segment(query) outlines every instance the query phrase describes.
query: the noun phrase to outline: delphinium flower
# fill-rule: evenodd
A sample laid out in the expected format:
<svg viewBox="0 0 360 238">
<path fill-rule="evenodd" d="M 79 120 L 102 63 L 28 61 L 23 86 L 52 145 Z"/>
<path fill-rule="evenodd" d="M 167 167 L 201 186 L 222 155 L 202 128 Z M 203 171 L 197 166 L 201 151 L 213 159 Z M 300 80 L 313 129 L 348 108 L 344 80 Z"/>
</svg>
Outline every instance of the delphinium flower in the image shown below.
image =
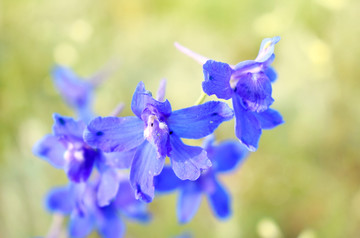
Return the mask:
<svg viewBox="0 0 360 238">
<path fill-rule="evenodd" d="M 69 179 L 74 182 L 85 182 L 91 174 L 95 161 L 101 158 L 101 152 L 90 147 L 83 141 L 83 132 L 86 126 L 84 122 L 80 120 L 77 121 L 70 117 L 62 116 L 58 114 L 54 114 L 53 117 L 54 121 L 53 130 L 53 134 L 48 134 L 35 145 L 33 149 L 34 154 L 48 162 L 56 168 L 64 169 Z"/>
<path fill-rule="evenodd" d="M 128 178 L 122 177 L 120 182 L 118 191 L 114 199 L 107 206 L 99 207 L 96 198 L 96 193 L 100 182 L 99 180 L 89 181 L 86 183 L 71 183 L 66 186 L 53 188 L 49 193 L 46 199 L 47 209 L 52 213 L 60 214 L 64 216 L 69 216 L 68 233 L 70 237 L 78 238 L 87 237 L 93 230 L 97 230 L 102 237 L 109 238 L 114 238 L 123 237 L 125 230 L 125 226 L 119 215 L 125 215 L 126 217 L 139 222 L 146 222 L 150 220 L 150 215 L 146 209 L 146 204 L 135 199 L 131 186 L 129 182 Z"/>
<path fill-rule="evenodd" d="M 214 137 L 211 136 L 205 140 L 204 147 L 213 165 L 212 167 L 202 173 L 200 177 L 195 181 L 185 181 L 178 179 L 170 168 L 166 166 L 161 174 L 155 177 L 154 181 L 156 192 L 165 193 L 179 190 L 179 194 L 177 208 L 177 215 L 180 223 L 186 223 L 190 221 L 196 213 L 202 200 L 202 196 L 206 195 L 214 215 L 220 219 L 225 219 L 231 215 L 231 200 L 230 195 L 223 185 L 218 181 L 218 174 L 226 173 L 232 171 L 248 156 L 248 149 L 237 141 L 231 140 L 224 141 L 217 145 L 214 144 Z"/>
<path fill-rule="evenodd" d="M 97 73 L 87 79 L 83 79 L 78 76 L 72 70 L 68 68 L 63 66 L 58 65 L 54 67 L 53 74 L 53 78 L 54 84 L 56 88 L 60 93 L 64 100 L 77 114 L 79 119 L 80 119 L 86 123 L 90 121 L 95 115 L 92 107 L 94 92 L 95 88 L 100 85 L 102 81 L 106 79 L 113 70 L 110 65 L 101 70 Z"/>
<path fill-rule="evenodd" d="M 100 206 L 108 205 L 117 192 L 119 181 L 117 170 L 129 168 L 136 150 L 122 152 L 104 153 L 100 150 L 92 148 L 83 141 L 83 133 L 86 125 L 81 121 L 77 121 L 72 118 L 54 114 L 53 134 L 47 135 L 34 146 L 34 154 L 48 162 L 55 167 L 60 169 L 64 169 L 69 179 L 73 182 L 78 183 L 87 181 L 95 165 L 99 173 L 100 181 L 97 197 Z"/>
<path fill-rule="evenodd" d="M 258 143 L 263 129 L 271 129 L 284 122 L 282 116 L 276 110 L 269 108 L 274 101 L 272 97 L 272 88 L 271 84 L 276 80 L 277 75 L 274 69 L 270 66 L 275 57 L 274 52 L 274 47 L 281 37 L 274 37 L 272 38 L 267 38 L 262 41 L 258 55 L 255 60 L 249 60 L 241 62 L 234 66 L 229 64 L 208 59 L 176 43 L 176 46 L 179 50 L 193 58 L 203 65 L 204 79 L 202 86 L 204 91 L 207 95 L 211 95 L 215 94 L 218 98 L 227 100 L 232 99 L 235 116 L 235 133 L 241 142 L 247 146 L 249 150 L 254 151 L 258 148 Z"/>
<path fill-rule="evenodd" d="M 211 101 L 204 104 L 191 107 L 179 110 L 172 111 L 171 106 L 168 100 L 162 101 L 155 100 L 149 91 L 145 90 L 144 84 L 140 82 L 137 87 L 133 96 L 131 107 L 132 111 L 137 116 L 121 117 L 100 117 L 96 118 L 90 122 L 84 134 L 84 138 L 87 143 L 94 148 L 98 148 L 105 152 L 122 151 L 130 150 L 136 148 L 130 171 L 130 180 L 132 185 L 135 190 L 136 197 L 150 203 L 154 196 L 153 176 L 159 175 L 163 168 L 166 156 L 170 157 L 171 165 L 177 177 L 183 180 L 195 180 L 200 176 L 201 170 L 207 169 L 212 165 L 205 152 L 201 147 L 185 145 L 180 138 L 198 139 L 206 136 L 210 134 L 224 121 L 230 120 L 233 116 L 233 112 L 225 103 L 221 102 Z"/>
</svg>

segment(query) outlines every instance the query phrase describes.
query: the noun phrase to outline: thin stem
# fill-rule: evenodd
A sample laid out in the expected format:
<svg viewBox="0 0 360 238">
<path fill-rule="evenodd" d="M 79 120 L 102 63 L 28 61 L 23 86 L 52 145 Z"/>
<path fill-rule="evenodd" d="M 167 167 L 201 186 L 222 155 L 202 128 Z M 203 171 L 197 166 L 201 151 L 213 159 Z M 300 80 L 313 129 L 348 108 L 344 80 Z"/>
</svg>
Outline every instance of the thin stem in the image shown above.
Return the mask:
<svg viewBox="0 0 360 238">
<path fill-rule="evenodd" d="M 125 104 L 123 103 L 119 103 L 115 109 L 111 112 L 110 116 L 114 116 L 114 117 L 119 115 L 123 110 L 125 106 Z"/>
<path fill-rule="evenodd" d="M 52 222 L 48 232 L 46 236 L 46 238 L 59 238 L 61 233 L 62 233 L 62 225 L 64 220 L 64 216 L 60 214 L 56 214 L 56 212 L 53 216 Z"/>
<path fill-rule="evenodd" d="M 195 105 L 199 105 L 203 103 L 204 102 L 207 95 L 208 94 L 205 94 L 202 90 L 201 94 L 198 99 L 195 103 Z"/>
</svg>

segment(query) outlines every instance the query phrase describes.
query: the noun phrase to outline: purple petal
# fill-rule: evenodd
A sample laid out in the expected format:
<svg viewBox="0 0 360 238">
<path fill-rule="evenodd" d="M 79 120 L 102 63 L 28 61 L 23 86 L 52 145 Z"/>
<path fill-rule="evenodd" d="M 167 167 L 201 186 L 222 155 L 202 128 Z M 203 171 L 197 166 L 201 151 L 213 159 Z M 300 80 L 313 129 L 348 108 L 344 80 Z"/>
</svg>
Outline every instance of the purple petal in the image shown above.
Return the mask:
<svg viewBox="0 0 360 238">
<path fill-rule="evenodd" d="M 69 223 L 69 233 L 70 237 L 76 238 L 80 238 L 87 237 L 91 233 L 94 228 L 95 224 L 95 219 L 93 215 L 88 211 L 80 213 L 81 212 L 76 211 L 71 215 Z"/>
<path fill-rule="evenodd" d="M 254 114 L 259 121 L 262 129 L 271 129 L 283 123 L 284 123 L 283 119 L 281 115 L 278 111 L 271 109 L 269 109 L 263 112 Z"/>
<path fill-rule="evenodd" d="M 90 146 L 94 147 L 99 148 L 105 152 L 124 151 L 130 150 L 140 145 L 144 140 L 144 124 L 141 120 L 136 117 L 125 117 L 121 118 L 117 117 L 98 117 L 90 122 L 84 133 L 84 139 Z"/>
<path fill-rule="evenodd" d="M 46 198 L 46 206 L 48 210 L 52 213 L 60 213 L 64 215 L 67 215 L 71 213 L 75 207 L 75 194 L 72 186 L 66 186 L 62 187 L 59 187 L 51 189 Z"/>
<path fill-rule="evenodd" d="M 201 191 L 197 185 L 196 182 L 192 182 L 188 181 L 185 186 L 181 189 L 178 202 L 177 211 L 177 215 L 179 222 L 183 224 L 188 222 L 193 218 L 197 211 L 200 205 L 201 201 L 201 195 L 202 195 Z"/>
<path fill-rule="evenodd" d="M 270 66 L 268 68 L 267 66 L 265 70 L 264 71 L 264 72 L 269 79 L 271 83 L 274 83 L 275 82 L 277 78 L 277 74 L 274 68 Z"/>
<path fill-rule="evenodd" d="M 205 80 L 202 84 L 203 89 L 206 94 L 211 95 L 215 94 L 218 98 L 225 99 L 230 99 L 233 92 L 232 88 L 230 86 L 230 81 L 233 71 L 233 70 L 228 64 L 211 60 L 208 60 L 203 66 L 203 71 Z"/>
<path fill-rule="evenodd" d="M 255 60 L 259 62 L 264 62 L 266 61 L 273 55 L 274 51 L 275 44 L 279 42 L 280 41 L 280 37 L 278 36 L 271 38 L 266 38 L 262 41 L 258 55 L 256 59 Z"/>
<path fill-rule="evenodd" d="M 83 138 L 83 132 L 85 128 L 86 125 L 81 121 L 75 121 L 73 118 L 69 117 L 62 116 L 54 112 L 53 117 L 54 121 L 53 130 L 54 135 L 63 140 L 68 141 L 74 142 L 75 141 L 83 141 L 82 136 Z"/>
<path fill-rule="evenodd" d="M 247 148 L 243 145 L 238 142 L 239 141 L 228 140 L 230 141 L 225 141 L 221 143 L 218 145 L 212 147 L 207 150 L 209 159 L 212 161 L 214 170 L 218 172 L 225 172 L 230 171 L 236 168 L 248 155 L 249 154 Z"/>
<path fill-rule="evenodd" d="M 181 185 L 183 180 L 181 180 L 176 176 L 174 172 L 170 166 L 165 166 L 162 171 L 158 176 L 154 177 L 154 183 L 156 192 L 160 192 L 164 193 L 167 192 L 171 192 L 177 188 Z"/>
<path fill-rule="evenodd" d="M 142 200 L 146 202 L 151 202 L 154 197 L 154 189 L 153 178 L 160 173 L 164 166 L 165 158 L 163 157 L 157 158 L 157 152 L 155 146 L 146 141 L 144 141 L 142 145 L 139 146 L 135 154 L 132 166 L 131 165 L 130 178 L 131 184 L 135 191 L 135 197 Z"/>
<path fill-rule="evenodd" d="M 229 217 L 231 214 L 231 201 L 230 196 L 223 186 L 218 182 L 216 180 L 216 187 L 214 191 L 212 193 L 208 194 L 208 197 L 209 203 L 214 213 L 217 217 L 221 219 L 225 219 Z"/>
<path fill-rule="evenodd" d="M 260 138 L 261 132 L 260 124 L 258 120 L 255 116 L 253 112 L 245 109 L 242 104 L 240 96 L 234 94 L 233 101 L 233 105 L 235 113 L 235 132 L 238 139 L 251 151 L 256 151 L 258 146 L 258 142 Z"/>
<path fill-rule="evenodd" d="M 179 110 L 173 112 L 168 119 L 168 123 L 170 130 L 174 132 L 178 136 L 183 138 L 198 139 L 206 136 L 212 133 L 222 122 L 227 121 L 233 118 L 233 110 L 225 103 L 217 101 L 211 101 L 203 104 Z"/>
<path fill-rule="evenodd" d="M 111 168 L 108 168 L 108 169 L 101 173 L 100 182 L 98 187 L 97 196 L 97 200 L 98 206 L 102 207 L 110 204 L 110 203 L 115 197 L 117 193 L 119 188 L 120 178 L 116 170 Z"/>
<path fill-rule="evenodd" d="M 33 153 L 37 156 L 46 161 L 56 168 L 63 168 L 65 162 L 64 158 L 64 154 L 66 149 L 62 143 L 54 136 L 49 134 L 50 135 L 47 135 L 38 142 L 37 143 L 33 148 Z"/>
<path fill-rule="evenodd" d="M 144 132 L 144 135 L 147 140 L 157 148 L 157 156 L 159 157 L 163 157 L 167 155 L 170 149 L 170 146 L 168 138 L 169 136 L 169 130 L 167 124 L 164 122 L 160 122 L 157 118 L 157 117 L 151 114 L 152 113 L 148 114 L 149 110 L 145 109 L 143 113 L 144 118 L 146 122 L 146 128 Z M 144 115 L 147 114 L 149 115 Z"/>
<path fill-rule="evenodd" d="M 121 221 L 120 217 L 118 217 L 114 206 L 108 206 L 101 209 L 102 215 L 102 219 L 98 219 L 98 222 L 99 232 L 101 235 L 101 237 L 108 238 L 120 238 L 124 236 L 125 230 L 125 226 L 123 222 Z"/>
<path fill-rule="evenodd" d="M 271 83 L 267 76 L 263 72 L 258 73 L 247 73 L 241 76 L 240 77 L 235 89 L 236 94 L 241 95 L 244 105 L 252 111 L 260 112 L 268 109 L 269 106 L 273 103 L 274 99 L 271 97 L 272 91 Z"/>
<path fill-rule="evenodd" d="M 78 183 L 87 181 L 92 171 L 95 160 L 101 156 L 100 152 L 92 149 L 90 148 L 81 147 L 81 148 L 68 149 L 65 154 L 66 163 L 65 166 L 65 170 L 70 180 Z"/>
<path fill-rule="evenodd" d="M 129 151 L 117 152 L 104 153 L 105 159 L 105 164 L 111 167 L 114 167 L 118 169 L 126 169 L 130 168 L 132 161 L 136 151 L 136 149 L 133 149 Z"/>
<path fill-rule="evenodd" d="M 206 151 L 200 147 L 194 146 L 189 146 L 184 144 L 179 137 L 174 134 L 170 136 L 170 141 L 172 149 L 169 156 L 171 161 L 172 167 L 177 177 L 183 180 L 189 179 L 190 180 L 195 180 L 199 178 L 201 170 L 208 169 L 211 165 L 211 161 L 208 159 Z"/>
<path fill-rule="evenodd" d="M 174 43 L 174 44 L 177 49 L 181 52 L 193 59 L 202 65 L 206 63 L 209 59 L 189 49 L 183 46 L 177 42 Z"/>
<path fill-rule="evenodd" d="M 168 116 L 170 115 L 172 110 L 170 104 L 168 100 L 166 100 L 163 102 L 156 101 L 156 100 L 152 98 L 152 93 L 146 90 L 143 82 L 139 82 L 135 91 L 132 99 L 131 108 L 133 112 L 137 117 L 141 118 L 141 115 L 143 111 L 148 105 L 152 105 L 158 112 L 159 113 L 164 116 Z"/>
</svg>

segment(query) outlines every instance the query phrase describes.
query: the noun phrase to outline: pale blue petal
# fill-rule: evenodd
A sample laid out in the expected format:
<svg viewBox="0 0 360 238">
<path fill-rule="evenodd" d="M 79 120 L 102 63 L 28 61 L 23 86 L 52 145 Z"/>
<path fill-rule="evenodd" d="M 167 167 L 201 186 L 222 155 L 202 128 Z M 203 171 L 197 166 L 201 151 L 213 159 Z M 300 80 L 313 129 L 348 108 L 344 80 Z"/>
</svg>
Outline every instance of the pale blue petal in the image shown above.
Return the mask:
<svg viewBox="0 0 360 238">
<path fill-rule="evenodd" d="M 199 139 L 204 137 L 212 133 L 222 122 L 227 121 L 232 119 L 234 114 L 233 111 L 226 103 L 217 101 L 211 101 L 203 104 L 194 106 L 187 108 L 179 110 L 173 112 L 168 119 L 168 123 L 170 131 L 174 132 L 178 136 L 184 138 L 195 139 Z"/>
<path fill-rule="evenodd" d="M 271 129 L 283 123 L 284 123 L 283 119 L 281 115 L 278 111 L 271 109 L 269 109 L 265 111 L 257 114 L 254 114 L 259 121 L 262 129 Z"/>
<path fill-rule="evenodd" d="M 201 191 L 197 185 L 196 182 L 192 182 L 188 181 L 186 185 L 180 190 L 180 194 L 178 200 L 177 211 L 177 215 L 179 222 L 183 224 L 185 223 L 189 223 L 196 213 L 200 205 L 201 201 L 202 195 Z"/>
<path fill-rule="evenodd" d="M 58 137 L 59 139 L 64 140 L 69 142 L 82 141 L 83 141 L 82 136 L 83 138 L 83 132 L 85 128 L 85 123 L 81 121 L 77 121 L 70 117 L 68 117 L 62 116 L 54 112 L 53 117 L 54 121 L 53 130 L 54 135 Z"/>
<path fill-rule="evenodd" d="M 163 157 L 157 158 L 156 147 L 151 144 L 148 141 L 144 141 L 142 145 L 139 146 L 135 154 L 131 168 L 130 175 L 131 186 L 135 189 L 135 197 L 144 201 L 145 202 L 151 202 L 154 197 L 154 187 L 153 178 L 160 173 L 164 166 L 165 158 Z"/>
<path fill-rule="evenodd" d="M 144 140 L 144 124 L 141 120 L 136 117 L 125 117 L 121 118 L 117 117 L 98 117 L 90 122 L 84 133 L 84 139 L 91 147 L 99 148 L 105 152 L 124 151 L 130 150 L 140 145 Z"/>
<path fill-rule="evenodd" d="M 53 166 L 56 168 L 63 168 L 65 163 L 64 156 L 65 151 L 66 149 L 63 144 L 59 142 L 58 138 L 54 136 L 49 134 L 50 135 L 47 135 L 43 138 L 33 147 L 33 154 L 48 162 Z"/>
<path fill-rule="evenodd" d="M 172 149 L 169 156 L 170 158 L 172 167 L 177 177 L 183 180 L 189 179 L 190 180 L 195 180 L 199 177 L 202 170 L 207 169 L 211 166 L 211 162 L 208 158 L 205 150 L 200 147 L 194 146 L 189 146 L 184 144 L 179 137 L 174 134 L 169 137 Z"/>
<path fill-rule="evenodd" d="M 98 206 L 102 207 L 110 204 L 110 203 L 115 197 L 119 189 L 120 177 L 118 173 L 115 169 L 109 168 L 108 169 L 101 173 L 100 182 L 98 186 L 97 195 L 97 200 Z"/>
</svg>

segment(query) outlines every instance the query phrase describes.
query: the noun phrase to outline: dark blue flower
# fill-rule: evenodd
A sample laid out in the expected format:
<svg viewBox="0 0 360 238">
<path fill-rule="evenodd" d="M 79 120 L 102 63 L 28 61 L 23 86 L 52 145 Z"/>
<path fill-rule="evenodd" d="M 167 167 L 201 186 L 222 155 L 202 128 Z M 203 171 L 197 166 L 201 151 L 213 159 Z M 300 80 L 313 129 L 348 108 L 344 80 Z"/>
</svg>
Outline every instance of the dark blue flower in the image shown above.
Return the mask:
<svg viewBox="0 0 360 238">
<path fill-rule="evenodd" d="M 228 172 L 233 170 L 247 157 L 248 153 L 247 149 L 239 143 L 235 141 L 226 141 L 214 146 L 212 137 L 206 139 L 205 146 L 209 159 L 212 161 L 213 166 L 208 170 L 203 172 L 197 181 L 183 181 L 178 179 L 169 167 L 165 167 L 160 175 L 154 178 L 155 187 L 157 192 L 170 192 L 178 189 L 180 194 L 178 200 L 177 213 L 178 219 L 180 223 L 186 223 L 190 221 L 196 213 L 200 205 L 203 193 L 206 196 L 214 214 L 214 215 L 220 219 L 225 219 L 231 215 L 231 199 L 229 194 L 227 191 L 219 181 L 216 175 L 223 173 Z"/>
<path fill-rule="evenodd" d="M 203 81 L 202 86 L 205 93 L 209 95 L 215 94 L 218 98 L 225 99 L 232 99 L 236 118 L 235 127 L 236 135 L 242 143 L 246 145 L 250 151 L 255 151 L 257 148 L 262 129 L 271 129 L 284 122 L 281 116 L 277 111 L 269 108 L 274 100 L 272 97 L 272 88 L 271 83 L 275 81 L 277 77 L 275 70 L 270 66 L 275 57 L 274 52 L 274 47 L 281 37 L 265 38 L 261 44 L 258 56 L 255 60 L 244 61 L 234 66 L 228 64 L 207 59 L 177 44 L 179 49 L 203 64 L 203 69 L 205 81 Z"/>
<path fill-rule="evenodd" d="M 96 200 L 96 195 L 99 181 L 76 184 L 71 184 L 67 186 L 54 188 L 49 193 L 46 199 L 46 205 L 48 210 L 53 213 L 58 213 L 66 216 L 70 216 L 68 230 L 70 237 L 78 238 L 87 237 L 95 228 L 101 236 L 107 238 L 112 238 L 123 237 L 125 230 L 125 226 L 118 214 L 122 214 L 131 219 L 141 222 L 146 222 L 150 220 L 150 216 L 147 212 L 146 204 L 135 199 L 130 183 L 127 178 L 122 178 L 118 185 L 119 187 L 116 196 L 109 205 L 102 207 L 98 206 L 98 202 Z"/>
<path fill-rule="evenodd" d="M 197 139 L 201 138 L 210 134 L 224 121 L 230 120 L 233 116 L 233 112 L 225 103 L 212 101 L 204 104 L 179 110 L 173 112 L 169 101 L 158 101 L 153 98 L 150 92 L 145 90 L 144 84 L 140 82 L 137 87 L 134 94 L 131 107 L 136 117 L 100 117 L 96 118 L 90 122 L 84 134 L 84 139 L 88 144 L 105 152 L 122 151 L 130 150 L 136 148 L 136 151 L 132 163 L 130 174 L 131 183 L 136 191 L 136 197 L 148 202 L 152 201 L 154 194 L 153 177 L 157 175 L 162 171 L 166 156 L 170 157 L 172 168 L 177 176 L 181 179 L 196 180 L 200 175 L 202 169 L 206 169 L 210 167 L 211 163 L 208 159 L 205 151 L 200 147 L 185 145 L 180 138 Z"/>
</svg>

